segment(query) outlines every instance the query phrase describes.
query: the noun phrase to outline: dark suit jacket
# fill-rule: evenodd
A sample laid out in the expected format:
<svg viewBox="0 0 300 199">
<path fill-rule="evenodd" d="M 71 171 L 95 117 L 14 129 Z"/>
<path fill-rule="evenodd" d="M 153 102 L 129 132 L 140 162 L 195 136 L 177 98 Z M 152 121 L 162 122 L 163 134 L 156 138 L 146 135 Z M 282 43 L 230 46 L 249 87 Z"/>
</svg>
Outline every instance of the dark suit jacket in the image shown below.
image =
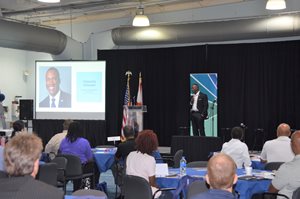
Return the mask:
<svg viewBox="0 0 300 199">
<path fill-rule="evenodd" d="M 199 92 L 197 104 L 197 108 L 201 114 L 202 116 L 203 114 L 203 119 L 207 119 L 206 118 L 208 114 L 207 109 L 208 111 L 208 99 L 207 95 L 201 92 Z M 191 101 L 190 103 L 192 108 L 193 102 L 193 96 L 191 96 Z"/>
<path fill-rule="evenodd" d="M 57 188 L 40 181 L 36 180 L 31 176 L 29 175 L 25 175 L 27 176 L 13 177 L 1 178 L 0 183 L 0 198 L 7 199 L 63 199 L 64 195 L 63 191 Z"/>
<path fill-rule="evenodd" d="M 61 91 L 60 96 L 59 103 L 58 107 L 61 108 L 67 108 L 71 107 L 71 95 L 68 93 Z M 50 99 L 48 95 L 46 98 L 39 103 L 39 107 L 49 107 L 50 101 Z"/>
<path fill-rule="evenodd" d="M 135 141 L 133 137 L 132 139 L 130 139 L 124 142 L 119 144 L 118 147 L 117 151 L 115 155 L 116 158 L 123 158 L 125 161 L 125 159 L 129 153 L 136 150 L 135 147 Z"/>
</svg>

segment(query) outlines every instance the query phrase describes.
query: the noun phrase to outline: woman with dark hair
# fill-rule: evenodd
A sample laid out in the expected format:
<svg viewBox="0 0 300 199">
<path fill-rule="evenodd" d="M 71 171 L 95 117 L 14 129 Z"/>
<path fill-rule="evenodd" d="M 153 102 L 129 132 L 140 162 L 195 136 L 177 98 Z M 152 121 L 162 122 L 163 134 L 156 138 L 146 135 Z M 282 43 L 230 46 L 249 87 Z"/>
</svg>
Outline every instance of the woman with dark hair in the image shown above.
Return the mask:
<svg viewBox="0 0 300 199">
<path fill-rule="evenodd" d="M 157 150 L 158 146 L 158 140 L 156 134 L 151 130 L 142 130 L 138 135 L 136 139 L 136 151 L 131 152 L 127 157 L 126 162 L 126 174 L 128 175 L 132 175 L 141 177 L 147 180 L 151 186 L 152 190 L 153 194 L 157 189 L 156 180 L 155 174 L 156 162 L 153 156 L 152 155 L 153 152 Z M 158 198 L 167 198 L 167 195 L 166 195 L 159 197 L 159 195 L 161 194 L 156 194 L 155 198 L 160 197 Z"/>
<path fill-rule="evenodd" d="M 68 129 L 67 135 L 66 136 L 62 141 L 59 148 L 59 153 L 64 154 L 70 154 L 79 157 L 81 161 L 82 165 L 83 173 L 89 173 L 93 171 L 94 170 L 95 177 L 95 181 L 97 184 L 99 176 L 99 173 L 96 167 L 94 166 L 92 150 L 89 142 L 87 139 L 83 138 L 83 131 L 81 127 L 80 123 L 75 121 L 71 123 Z M 74 185 L 74 189 L 73 191 L 80 189 L 81 184 L 81 180 L 75 180 L 73 181 Z M 91 187 L 94 187 L 93 183 Z"/>
<path fill-rule="evenodd" d="M 22 120 L 18 120 L 14 122 L 13 125 L 13 130 L 11 135 L 11 139 L 12 138 L 17 134 L 24 131 L 25 129 L 25 125 L 23 121 Z"/>
</svg>

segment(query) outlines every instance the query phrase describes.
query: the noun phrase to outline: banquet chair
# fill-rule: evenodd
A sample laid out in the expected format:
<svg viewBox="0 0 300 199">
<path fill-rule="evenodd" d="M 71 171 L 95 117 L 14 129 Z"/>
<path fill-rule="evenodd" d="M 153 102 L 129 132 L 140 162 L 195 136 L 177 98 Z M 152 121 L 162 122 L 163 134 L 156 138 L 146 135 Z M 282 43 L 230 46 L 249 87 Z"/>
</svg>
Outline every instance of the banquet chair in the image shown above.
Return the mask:
<svg viewBox="0 0 300 199">
<path fill-rule="evenodd" d="M 46 164 L 42 164 L 39 166 L 39 170 L 37 174 L 36 179 L 37 179 L 51 185 L 56 186 L 57 186 L 57 164 L 55 163 L 44 163 Z"/>
<path fill-rule="evenodd" d="M 270 170 L 270 171 L 274 170 L 278 170 L 279 168 L 284 162 L 270 162 L 266 163 L 264 170 L 265 169 L 266 170 Z"/>
<path fill-rule="evenodd" d="M 86 198 L 88 198 L 87 196 L 95 196 L 92 198 L 107 199 L 107 195 L 103 192 L 98 190 L 88 189 L 81 189 L 79 190 L 78 190 L 72 193 L 72 196 L 86 196 Z"/>
<path fill-rule="evenodd" d="M 56 157 L 50 162 L 58 164 L 57 165 L 57 187 L 62 187 L 64 192 L 66 193 L 66 185 L 65 187 L 66 183 L 65 175 L 67 164 L 67 159 L 64 157 Z"/>
<path fill-rule="evenodd" d="M 203 192 L 207 191 L 209 189 L 205 181 L 202 181 L 198 180 L 193 182 L 188 186 L 187 193 L 187 199 L 190 199 L 196 195 Z"/>
<path fill-rule="evenodd" d="M 299 199 L 300 197 L 300 187 L 298 188 L 293 192 L 292 199 Z"/>
<path fill-rule="evenodd" d="M 66 186 L 66 183 L 71 180 L 71 181 L 80 179 L 81 180 L 85 179 L 86 178 L 91 178 L 92 182 L 92 185 L 95 185 L 95 179 L 94 172 L 84 173 L 83 173 L 81 161 L 79 157 L 73 155 L 67 154 L 60 154 L 56 157 L 63 157 L 67 159 L 67 164 L 65 172 L 65 182 L 64 186 Z M 94 188 L 93 186 L 92 188 Z"/>
<path fill-rule="evenodd" d="M 187 163 L 187 166 L 186 164 L 187 168 L 188 168 L 203 167 L 207 167 L 208 161 L 195 161 Z"/>
<path fill-rule="evenodd" d="M 169 167 L 178 168 L 179 168 L 180 164 L 180 161 L 183 155 L 183 150 L 181 149 L 177 151 L 176 152 L 174 155 L 175 156 L 163 156 L 162 159 L 164 162 L 168 163 Z M 159 160 L 161 159 L 157 159 L 155 160 Z"/>
<path fill-rule="evenodd" d="M 279 196 L 283 199 L 283 198 L 288 199 L 289 199 L 286 195 L 277 193 L 263 192 L 265 193 L 256 193 L 252 195 L 251 199 L 277 199 L 277 196 Z"/>
<path fill-rule="evenodd" d="M 138 176 L 128 175 L 127 174 L 124 178 L 124 199 L 154 199 L 158 191 L 166 191 L 175 190 L 175 188 L 162 188 L 157 191 L 153 194 L 152 195 L 152 190 L 150 185 L 148 181 L 147 181 L 143 178 Z"/>
</svg>

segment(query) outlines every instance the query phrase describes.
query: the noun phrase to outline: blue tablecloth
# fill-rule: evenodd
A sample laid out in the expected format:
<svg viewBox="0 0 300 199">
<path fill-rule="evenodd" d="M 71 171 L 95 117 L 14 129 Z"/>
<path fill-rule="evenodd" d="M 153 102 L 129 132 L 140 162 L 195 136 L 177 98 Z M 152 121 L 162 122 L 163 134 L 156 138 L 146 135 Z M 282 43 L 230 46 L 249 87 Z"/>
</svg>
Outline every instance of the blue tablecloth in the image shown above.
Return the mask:
<svg viewBox="0 0 300 199">
<path fill-rule="evenodd" d="M 234 189 L 240 193 L 240 199 L 250 199 L 252 195 L 253 194 L 259 192 L 263 192 L 267 191 L 269 186 L 271 182 L 271 180 L 264 179 L 260 180 L 241 180 L 239 179 Z M 157 182 L 158 186 L 162 188 L 171 187 L 179 187 L 177 186 L 179 185 L 181 178 L 177 176 L 175 177 L 161 177 L 157 178 Z M 197 178 L 202 178 L 204 177 L 206 173 L 206 169 L 188 168 L 187 169 L 187 175 Z M 171 169 L 169 170 L 170 174 L 179 173 L 179 169 Z M 245 174 L 244 170 L 242 169 L 238 169 L 237 172 L 238 175 L 242 175 Z M 262 172 L 257 170 L 253 172 Z"/>
<path fill-rule="evenodd" d="M 265 163 L 264 163 L 260 161 L 256 161 L 252 160 L 251 162 L 252 164 L 251 165 L 253 168 L 254 169 L 264 170 L 265 166 Z"/>
<path fill-rule="evenodd" d="M 110 169 L 114 162 L 114 158 L 117 148 L 115 147 L 113 148 L 96 148 L 92 149 L 94 157 L 94 161 L 95 160 L 97 165 L 100 172 L 105 172 L 109 169 Z"/>
</svg>

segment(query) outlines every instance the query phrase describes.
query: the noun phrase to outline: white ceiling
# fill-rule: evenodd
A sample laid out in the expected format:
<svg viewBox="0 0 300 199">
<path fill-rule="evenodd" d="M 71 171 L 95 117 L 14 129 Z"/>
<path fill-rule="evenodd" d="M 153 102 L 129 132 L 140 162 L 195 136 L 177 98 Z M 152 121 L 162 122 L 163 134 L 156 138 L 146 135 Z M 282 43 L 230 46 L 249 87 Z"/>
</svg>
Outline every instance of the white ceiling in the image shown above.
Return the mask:
<svg viewBox="0 0 300 199">
<path fill-rule="evenodd" d="M 127 17 L 135 15 L 136 9 L 140 4 L 140 0 L 61 0 L 61 3 L 55 4 L 48 4 L 39 2 L 36 0 L 1 0 L 0 5 L 2 16 L 3 18 L 24 21 L 30 23 L 46 25 L 53 25 L 67 23 L 71 20 L 74 22 L 77 21 L 85 21 L 109 19 Z M 163 13 L 182 10 L 227 4 L 234 3 L 239 3 L 245 1 L 253 1 L 251 0 L 143 0 L 142 4 L 145 8 L 145 13 L 150 14 Z"/>
</svg>

